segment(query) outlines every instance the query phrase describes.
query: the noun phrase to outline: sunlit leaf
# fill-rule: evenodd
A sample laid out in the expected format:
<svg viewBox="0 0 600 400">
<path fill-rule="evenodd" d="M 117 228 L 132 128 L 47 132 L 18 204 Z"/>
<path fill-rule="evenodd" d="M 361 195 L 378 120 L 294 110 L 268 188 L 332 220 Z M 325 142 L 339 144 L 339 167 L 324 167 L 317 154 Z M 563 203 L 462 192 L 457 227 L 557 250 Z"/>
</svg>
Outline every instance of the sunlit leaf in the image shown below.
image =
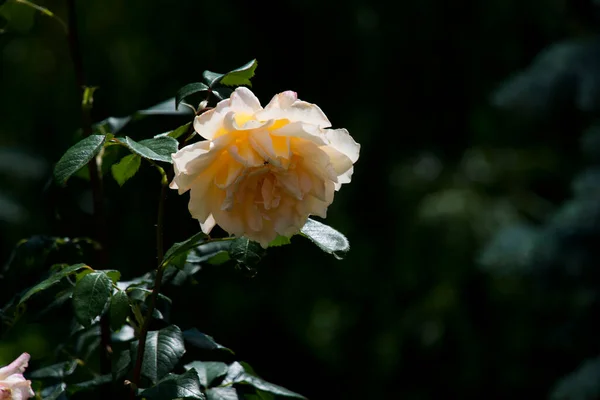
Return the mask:
<svg viewBox="0 0 600 400">
<path fill-rule="evenodd" d="M 140 393 L 141 397 L 151 400 L 182 399 L 191 399 L 206 400 L 206 396 L 202 393 L 198 376 L 192 368 L 181 375 L 170 374 L 163 379 L 154 386 L 145 390 Z"/>
<path fill-rule="evenodd" d="M 77 284 L 73 296 L 73 305 L 76 318 L 83 326 L 89 326 L 95 318 L 103 312 L 110 298 L 111 292 L 111 280 L 104 272 L 94 272 L 84 276 Z"/>
<path fill-rule="evenodd" d="M 67 150 L 66 152 L 58 162 L 54 170 L 54 178 L 60 185 L 64 185 L 70 176 L 71 176 L 90 161 L 101 149 L 107 137 L 103 135 L 90 135 L 79 142 Z"/>
<path fill-rule="evenodd" d="M 199 82 L 195 83 L 191 83 L 184 86 L 177 91 L 175 99 L 175 108 L 177 109 L 182 101 L 187 97 L 191 95 L 200 92 L 207 91 L 210 89 L 206 84 Z"/>
<path fill-rule="evenodd" d="M 309 218 L 301 230 L 301 233 L 308 238 L 320 248 L 327 253 L 334 255 L 337 259 L 341 259 L 349 251 L 350 247 L 349 241 L 347 239 L 344 235 L 327 225 Z"/>
<path fill-rule="evenodd" d="M 90 268 L 84 264 L 75 264 L 66 267 L 54 273 L 49 277 L 43 281 L 39 283 L 27 291 L 21 298 L 18 304 L 20 304 L 26 301 L 33 295 L 43 290 L 44 290 L 57 283 L 64 278 L 84 268 Z"/>
<path fill-rule="evenodd" d="M 172 163 L 171 154 L 177 151 L 178 147 L 178 143 L 176 139 L 166 136 L 162 136 L 157 138 L 142 140 L 144 141 L 137 142 L 128 137 L 116 139 L 127 147 L 134 153 L 142 157 L 151 160 Z"/>
<path fill-rule="evenodd" d="M 228 365 L 222 362 L 206 361 L 207 362 L 199 361 L 192 361 L 194 362 L 184 365 L 185 369 L 188 370 L 194 368 L 198 374 L 200 382 L 204 387 L 208 387 L 213 386 L 213 382 L 219 378 L 224 377 L 228 371 Z"/>
<path fill-rule="evenodd" d="M 154 137 L 156 138 L 166 136 L 172 137 L 172 138 L 176 139 L 187 133 L 190 127 L 191 123 L 192 122 L 189 122 L 179 127 L 174 130 L 159 134 Z"/>
<path fill-rule="evenodd" d="M 121 161 L 111 166 L 111 171 L 113 177 L 121 187 L 124 183 L 135 175 L 139 169 L 141 162 L 141 157 L 136 154 L 129 154 L 121 159 Z"/>
<path fill-rule="evenodd" d="M 236 400 L 240 399 L 235 388 L 231 387 L 217 387 L 215 388 L 211 388 L 206 391 L 207 400 Z"/>
<path fill-rule="evenodd" d="M 238 68 L 227 73 L 220 79 L 219 83 L 229 86 L 235 86 L 246 85 L 251 86 L 251 82 L 250 80 L 254 75 L 257 65 L 257 60 L 253 60 Z"/>
<path fill-rule="evenodd" d="M 278 235 L 270 244 L 269 242 L 269 247 L 278 247 L 286 245 L 291 244 L 291 241 L 289 237 Z"/>
<path fill-rule="evenodd" d="M 156 382 L 171 372 L 185 352 L 184 339 L 180 328 L 174 325 L 172 325 L 158 331 L 151 331 L 147 333 L 146 346 L 142 366 L 142 375 L 154 382 Z M 138 342 L 137 341 L 132 344 L 131 354 L 137 355 Z"/>
</svg>

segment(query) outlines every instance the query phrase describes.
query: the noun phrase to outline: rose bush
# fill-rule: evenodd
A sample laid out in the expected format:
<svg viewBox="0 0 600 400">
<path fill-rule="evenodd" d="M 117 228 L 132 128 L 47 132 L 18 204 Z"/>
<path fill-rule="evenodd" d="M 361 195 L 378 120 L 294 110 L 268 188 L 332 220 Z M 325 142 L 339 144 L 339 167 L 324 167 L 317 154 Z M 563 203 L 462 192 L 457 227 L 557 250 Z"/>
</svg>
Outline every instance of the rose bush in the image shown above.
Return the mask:
<svg viewBox="0 0 600 400">
<path fill-rule="evenodd" d="M 31 355 L 24 353 L 7 366 L 0 368 L 0 400 L 25 400 L 35 396 L 35 395 L 31 387 L 31 381 L 25 379 L 23 375 L 22 375 L 27 367 Z"/>
<path fill-rule="evenodd" d="M 248 88 L 240 87 L 235 90 L 229 99 L 221 101 L 216 107 L 196 117 L 194 121 L 194 130 L 206 140 L 184 147 L 172 156 L 175 174 L 170 186 L 181 194 L 190 191 L 189 210 L 193 218 L 199 220 L 203 232 L 208 234 L 216 224 L 234 236 L 243 236 L 260 243 L 264 248 L 279 235 L 290 236 L 300 231 L 310 214 L 326 218 L 327 207 L 333 202 L 334 193 L 342 184 L 350 182 L 354 164 L 359 157 L 360 145 L 356 143 L 345 129 L 331 129 L 331 123 L 318 106 L 299 100 L 295 92 L 287 91 L 276 95 L 266 107 L 261 107 L 260 102 Z"/>
</svg>

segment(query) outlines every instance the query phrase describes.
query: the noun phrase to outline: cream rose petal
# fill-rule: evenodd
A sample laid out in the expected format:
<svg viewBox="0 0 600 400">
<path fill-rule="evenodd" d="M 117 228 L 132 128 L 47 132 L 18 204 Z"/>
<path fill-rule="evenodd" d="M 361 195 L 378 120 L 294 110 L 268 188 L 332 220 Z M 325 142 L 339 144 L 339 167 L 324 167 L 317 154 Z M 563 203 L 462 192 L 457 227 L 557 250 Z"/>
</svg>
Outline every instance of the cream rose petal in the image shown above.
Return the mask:
<svg viewBox="0 0 600 400">
<path fill-rule="evenodd" d="M 260 120 L 275 120 L 286 119 L 292 122 L 302 122 L 314 125 L 323 128 L 331 127 L 331 123 L 322 111 L 317 105 L 306 102 L 297 99 L 297 94 L 292 91 L 287 91 L 274 96 L 270 103 L 262 110 L 256 113 L 256 117 Z"/>
<path fill-rule="evenodd" d="M 235 90 L 229 98 L 219 102 L 215 108 L 204 113 L 196 117 L 193 124 L 195 131 L 204 138 L 209 140 L 215 138 L 220 131 L 224 130 L 224 119 L 227 114 L 231 112 L 249 115 L 253 115 L 262 108 L 259 101 L 251 91 L 241 86 Z"/>
</svg>

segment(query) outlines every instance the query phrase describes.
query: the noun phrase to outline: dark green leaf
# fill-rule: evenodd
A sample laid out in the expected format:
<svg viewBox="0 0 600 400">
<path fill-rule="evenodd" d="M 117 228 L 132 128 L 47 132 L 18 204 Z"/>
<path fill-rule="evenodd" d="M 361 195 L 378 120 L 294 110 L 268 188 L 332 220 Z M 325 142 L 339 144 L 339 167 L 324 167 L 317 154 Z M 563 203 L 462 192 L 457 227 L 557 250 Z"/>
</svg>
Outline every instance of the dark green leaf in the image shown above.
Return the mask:
<svg viewBox="0 0 600 400">
<path fill-rule="evenodd" d="M 214 95 L 220 100 L 226 99 L 230 97 L 233 92 L 233 90 L 229 88 L 223 87 L 219 87 L 217 88 L 213 88 L 212 90 L 212 94 Z"/>
<path fill-rule="evenodd" d="M 144 140 L 139 143 L 128 137 L 122 138 L 118 138 L 118 140 L 129 148 L 134 153 L 144 158 L 156 161 L 172 163 L 171 154 L 177 151 L 178 147 L 178 143 L 176 139 L 166 136 Z"/>
<path fill-rule="evenodd" d="M 74 391 L 78 391 L 83 390 L 92 389 L 112 381 L 112 374 L 107 374 L 105 375 L 98 376 L 93 379 L 73 384 L 70 385 L 70 389 Z"/>
<path fill-rule="evenodd" d="M 167 136 L 171 137 L 175 139 L 176 139 L 187 133 L 190 127 L 191 123 L 191 122 L 188 123 L 183 125 L 179 127 L 172 131 L 167 132 L 156 135 L 155 138 Z"/>
<path fill-rule="evenodd" d="M 58 162 L 54 170 L 54 178 L 60 185 L 64 185 L 67 181 L 69 177 L 73 175 L 78 170 L 87 164 L 101 149 L 107 137 L 103 135 L 90 135 L 79 142 L 66 151 L 66 152 Z"/>
<path fill-rule="evenodd" d="M 574 371 L 559 380 L 551 392 L 550 400 L 578 400 L 597 399 L 600 395 L 600 357 L 589 359 L 584 362 Z"/>
<path fill-rule="evenodd" d="M 184 366 L 188 370 L 194 368 L 198 374 L 200 382 L 204 387 L 214 386 L 213 383 L 216 379 L 223 377 L 227 374 L 228 370 L 227 364 L 220 362 L 209 361 L 205 362 L 199 361 L 195 361 L 191 363 Z"/>
<path fill-rule="evenodd" d="M 34 23 L 35 9 L 32 8 L 26 5 L 13 0 L 14 1 L 8 1 L 0 6 L 0 19 L 3 18 L 8 22 L 4 28 L 5 29 L 14 30 L 21 33 L 25 33 L 31 29 Z"/>
<path fill-rule="evenodd" d="M 104 272 L 93 272 L 83 277 L 76 285 L 73 295 L 73 303 L 75 315 L 77 319 L 83 326 L 87 326 L 91 325 L 92 321 L 103 312 L 110 298 L 111 292 L 111 280 Z"/>
<path fill-rule="evenodd" d="M 152 294 L 152 290 L 147 289 L 142 287 L 131 287 L 127 289 L 128 295 L 132 300 L 143 301 L 151 294 Z M 168 297 L 160 293 L 159 293 L 157 298 L 167 301 L 168 303 L 172 303 L 172 300 Z"/>
<path fill-rule="evenodd" d="M 67 385 L 63 382 L 55 385 L 45 387 L 40 393 L 42 400 L 57 400 L 65 393 Z"/>
<path fill-rule="evenodd" d="M 268 247 L 277 247 L 286 245 L 291 244 L 291 242 L 290 238 L 284 236 L 278 235 L 271 243 L 270 242 Z"/>
<path fill-rule="evenodd" d="M 78 365 L 76 361 L 65 361 L 45 367 L 39 369 L 30 373 L 29 376 L 32 379 L 40 379 L 57 378 L 55 379 L 63 378 L 72 374 L 75 370 Z"/>
<path fill-rule="evenodd" d="M 309 218 L 304 226 L 301 230 L 301 233 L 308 238 L 320 248 L 326 252 L 333 255 L 338 259 L 342 259 L 345 254 L 349 251 L 350 247 L 349 242 L 344 235 L 332 228 L 324 224 Z"/>
<path fill-rule="evenodd" d="M 219 83 L 229 86 L 235 86 L 246 85 L 251 86 L 251 82 L 250 80 L 254 75 L 255 70 L 257 66 L 257 60 L 253 60 L 238 68 L 227 73 L 220 79 Z"/>
<path fill-rule="evenodd" d="M 126 319 L 129 314 L 130 303 L 129 302 L 129 298 L 125 292 L 118 290 L 113 295 L 111 299 L 110 307 L 109 311 L 110 315 L 110 320 L 111 328 L 116 331 L 120 329 L 122 325 L 126 322 Z"/>
<path fill-rule="evenodd" d="M 212 88 L 215 84 L 219 82 L 219 80 L 225 75 L 205 70 L 202 75 L 207 85 Z"/>
<path fill-rule="evenodd" d="M 200 263 L 207 262 L 215 256 L 224 252 L 228 251 L 232 242 L 231 240 L 219 240 L 217 241 L 208 242 L 206 243 L 202 243 L 193 249 L 189 254 L 187 258 L 187 263 Z"/>
<path fill-rule="evenodd" d="M 138 118 L 141 116 L 156 115 L 185 115 L 192 114 L 192 110 L 184 106 L 182 109 L 177 109 L 175 106 L 175 98 L 171 98 L 166 100 L 147 109 L 137 111 L 134 115 Z"/>
<path fill-rule="evenodd" d="M 211 388 L 206 391 L 207 400 L 238 400 L 239 398 L 236 389 L 232 387 L 219 387 L 215 388 Z"/>
<path fill-rule="evenodd" d="M 53 274 L 49 277 L 35 286 L 28 290 L 22 297 L 19 302 L 19 305 L 27 300 L 34 294 L 46 289 L 55 284 L 67 276 L 76 272 L 83 268 L 90 268 L 84 264 L 73 264 L 75 265 L 68 266 Z"/>
<path fill-rule="evenodd" d="M 235 383 L 248 384 L 258 389 L 275 395 L 300 399 L 305 399 L 305 397 L 280 386 L 268 382 L 257 376 L 253 375 L 246 370 L 243 365 L 237 362 L 230 364 L 227 375 L 223 382 L 223 385 Z"/>
<path fill-rule="evenodd" d="M 206 397 L 201 390 L 198 376 L 195 371 L 192 369 L 181 375 L 170 374 L 154 386 L 141 392 L 141 397 L 151 400 L 158 400 L 177 399 L 181 398 L 186 399 L 191 399 L 206 400 Z"/>
<path fill-rule="evenodd" d="M 150 331 L 147 335 L 146 345 L 142 367 L 142 375 L 154 382 L 156 382 L 171 372 L 185 352 L 184 341 L 181 330 L 176 325 L 172 325 L 158 331 Z M 138 341 L 132 344 L 132 354 L 137 354 Z"/>
<path fill-rule="evenodd" d="M 193 94 L 204 91 L 208 91 L 210 89 L 206 84 L 198 82 L 199 83 L 191 83 L 186 85 L 177 91 L 175 99 L 175 108 L 177 109 L 181 102 L 187 97 Z"/>
<path fill-rule="evenodd" d="M 262 258 L 265 254 L 265 250 L 261 247 L 259 243 L 250 240 L 244 237 L 234 239 L 229 249 L 229 254 L 232 259 L 240 263 L 249 267 L 252 267 L 259 263 Z"/>
<path fill-rule="evenodd" d="M 125 350 L 120 353 L 118 358 L 113 357 L 112 361 L 112 366 L 113 380 L 119 380 L 123 378 L 127 373 L 130 368 L 132 363 L 130 350 Z"/>
<path fill-rule="evenodd" d="M 234 354 L 233 351 L 215 342 L 212 337 L 201 332 L 197 328 L 193 328 L 187 330 L 183 332 L 183 336 L 188 343 L 203 350 L 223 350 L 232 354 Z"/>
<path fill-rule="evenodd" d="M 113 177 L 121 187 L 124 183 L 131 178 L 136 174 L 141 164 L 141 157 L 135 154 L 131 154 L 122 158 L 120 162 L 111 166 L 111 171 Z"/>
<path fill-rule="evenodd" d="M 187 252 L 198 245 L 207 238 L 207 235 L 202 232 L 199 232 L 188 239 L 184 241 L 173 244 L 165 254 L 163 260 L 163 265 L 167 264 L 175 257 L 183 253 Z"/>
</svg>

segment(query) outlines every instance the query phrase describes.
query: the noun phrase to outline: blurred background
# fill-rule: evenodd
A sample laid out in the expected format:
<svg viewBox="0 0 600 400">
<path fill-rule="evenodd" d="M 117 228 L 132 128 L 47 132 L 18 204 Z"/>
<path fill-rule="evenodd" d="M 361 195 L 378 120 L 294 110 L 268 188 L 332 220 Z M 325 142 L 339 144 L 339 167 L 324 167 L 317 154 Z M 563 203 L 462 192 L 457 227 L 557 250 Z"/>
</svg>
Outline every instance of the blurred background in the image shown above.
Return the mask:
<svg viewBox="0 0 600 400">
<path fill-rule="evenodd" d="M 354 0 L 340 3 L 311 0 L 296 2 L 94 0 L 77 2 L 86 83 L 99 87 L 94 98 L 93 120 L 126 115 L 169 99 L 183 85 L 200 80 L 203 69 L 225 73 L 256 57 L 259 61 L 252 89 L 265 105 L 275 93 L 294 89 L 301 99 L 318 104 L 336 127 L 346 127 L 362 146 L 352 183 L 343 187 L 329 209 L 327 223 L 347 235 L 353 248 L 340 262 L 302 238 L 292 238 L 292 245 L 271 250 L 253 277 L 235 270 L 232 265 L 203 268 L 190 288 L 170 293 L 175 303 L 172 322 L 194 325 L 232 349 L 264 378 L 314 399 L 505 399 L 509 398 L 600 399 L 600 324 L 594 323 L 600 314 L 600 125 L 595 122 L 600 110 L 600 2 L 589 0 L 502 0 L 445 2 L 438 0 L 403 2 Z M 63 190 L 50 182 L 53 165 L 78 138 L 80 100 L 66 41 L 57 22 L 10 0 L 0 8 L 5 23 L 0 39 L 0 261 L 6 265 L 0 285 L 1 303 L 38 280 L 48 266 L 36 260 L 37 245 L 47 236 L 72 237 L 92 234 L 91 197 L 87 180 L 74 177 Z M 108 173 L 105 178 L 106 210 L 112 229 L 109 243 L 110 263 L 128 279 L 153 269 L 154 225 L 159 184 L 157 174 L 147 166 L 121 189 Z M 53 356 L 60 329 L 45 322 L 28 321 L 0 335 L 0 365 L 26 350 L 32 354 L 34 364 Z M 169 193 L 165 242 L 180 241 L 199 230 L 186 209 L 187 197 Z M 188 122 L 185 116 L 152 116 L 127 126 L 122 133 L 141 140 Z M 20 239 L 40 235 L 18 257 L 11 252 Z M 63 17 L 67 13 L 63 1 L 48 0 L 39 2 Z"/>
</svg>

